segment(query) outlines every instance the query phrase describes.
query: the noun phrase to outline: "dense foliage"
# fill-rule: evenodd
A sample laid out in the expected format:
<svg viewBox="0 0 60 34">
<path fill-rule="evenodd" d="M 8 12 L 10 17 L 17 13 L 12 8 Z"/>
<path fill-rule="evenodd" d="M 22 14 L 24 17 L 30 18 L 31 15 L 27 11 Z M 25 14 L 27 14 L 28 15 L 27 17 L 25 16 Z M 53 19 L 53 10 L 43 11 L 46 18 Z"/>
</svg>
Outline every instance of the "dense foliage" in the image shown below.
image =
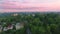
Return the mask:
<svg viewBox="0 0 60 34">
<path fill-rule="evenodd" d="M 3 17 L 5 18 L 0 18 L 0 23 L 3 27 L 6 26 L 7 26 L 7 24 L 12 24 L 14 21 L 14 24 L 18 22 L 25 22 L 25 27 L 19 30 L 14 31 L 14 29 L 10 30 L 4 32 L 4 31 L 0 33 L 3 34 L 28 34 L 29 31 L 30 33 L 31 34 L 60 34 L 60 14 L 56 13 L 45 13 L 47 14 L 43 13 L 44 14 L 38 13 L 34 13 L 36 14 L 20 14 L 16 16 L 11 15 L 9 16 Z M 6 23 L 5 25 L 2 23 Z"/>
</svg>

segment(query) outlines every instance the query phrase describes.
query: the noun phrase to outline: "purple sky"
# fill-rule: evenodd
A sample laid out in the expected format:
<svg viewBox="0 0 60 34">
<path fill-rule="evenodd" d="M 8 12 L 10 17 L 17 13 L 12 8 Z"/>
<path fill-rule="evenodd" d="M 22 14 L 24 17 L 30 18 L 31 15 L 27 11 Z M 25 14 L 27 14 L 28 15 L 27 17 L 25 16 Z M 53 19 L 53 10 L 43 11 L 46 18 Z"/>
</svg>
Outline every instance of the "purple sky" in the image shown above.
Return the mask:
<svg viewBox="0 0 60 34">
<path fill-rule="evenodd" d="M 60 0 L 0 0 L 0 12 L 15 12 L 26 11 L 30 11 L 28 12 L 33 11 L 42 11 L 40 12 L 45 11 L 60 11 Z"/>
</svg>

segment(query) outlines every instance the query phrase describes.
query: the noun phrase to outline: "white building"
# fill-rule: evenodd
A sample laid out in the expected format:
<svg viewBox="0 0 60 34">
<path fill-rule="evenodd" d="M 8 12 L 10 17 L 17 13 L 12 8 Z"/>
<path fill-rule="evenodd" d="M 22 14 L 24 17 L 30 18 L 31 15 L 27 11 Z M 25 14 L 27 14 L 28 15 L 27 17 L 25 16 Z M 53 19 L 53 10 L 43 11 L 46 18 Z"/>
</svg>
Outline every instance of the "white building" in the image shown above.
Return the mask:
<svg viewBox="0 0 60 34">
<path fill-rule="evenodd" d="M 4 27 L 3 31 L 7 31 L 8 30 L 7 27 Z"/>
<path fill-rule="evenodd" d="M 17 23 L 16 26 L 16 30 L 20 29 L 24 27 L 24 24 L 22 23 Z"/>
</svg>

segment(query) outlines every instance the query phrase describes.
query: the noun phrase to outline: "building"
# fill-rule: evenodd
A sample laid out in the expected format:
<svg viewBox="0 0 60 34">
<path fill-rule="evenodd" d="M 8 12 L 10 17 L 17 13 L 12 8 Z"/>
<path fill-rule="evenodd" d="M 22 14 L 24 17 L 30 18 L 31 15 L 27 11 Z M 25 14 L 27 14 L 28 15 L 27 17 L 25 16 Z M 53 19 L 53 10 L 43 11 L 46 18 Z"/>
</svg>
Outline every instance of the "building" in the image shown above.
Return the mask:
<svg viewBox="0 0 60 34">
<path fill-rule="evenodd" d="M 16 25 L 16 30 L 20 29 L 24 27 L 24 23 L 16 23 L 15 27 Z"/>
<path fill-rule="evenodd" d="M 13 16 L 17 16 L 19 14 L 16 13 L 14 14 L 13 15 Z"/>
<path fill-rule="evenodd" d="M 13 29 L 13 25 L 9 24 L 11 25 L 9 25 L 6 27 L 4 27 L 3 31 L 7 31 L 8 30 Z"/>
</svg>

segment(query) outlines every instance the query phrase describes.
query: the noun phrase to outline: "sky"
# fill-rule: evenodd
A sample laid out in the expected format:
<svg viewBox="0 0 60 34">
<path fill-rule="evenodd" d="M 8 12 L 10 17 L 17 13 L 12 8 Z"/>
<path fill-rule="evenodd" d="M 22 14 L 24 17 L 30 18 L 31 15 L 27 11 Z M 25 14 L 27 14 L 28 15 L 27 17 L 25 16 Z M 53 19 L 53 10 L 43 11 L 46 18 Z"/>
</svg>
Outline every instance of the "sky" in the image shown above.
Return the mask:
<svg viewBox="0 0 60 34">
<path fill-rule="evenodd" d="M 60 0 L 0 0 L 0 12 L 27 12 L 25 11 L 32 12 L 37 12 L 35 11 L 41 12 L 52 11 L 57 12 L 55 11 L 60 11 Z"/>
</svg>

